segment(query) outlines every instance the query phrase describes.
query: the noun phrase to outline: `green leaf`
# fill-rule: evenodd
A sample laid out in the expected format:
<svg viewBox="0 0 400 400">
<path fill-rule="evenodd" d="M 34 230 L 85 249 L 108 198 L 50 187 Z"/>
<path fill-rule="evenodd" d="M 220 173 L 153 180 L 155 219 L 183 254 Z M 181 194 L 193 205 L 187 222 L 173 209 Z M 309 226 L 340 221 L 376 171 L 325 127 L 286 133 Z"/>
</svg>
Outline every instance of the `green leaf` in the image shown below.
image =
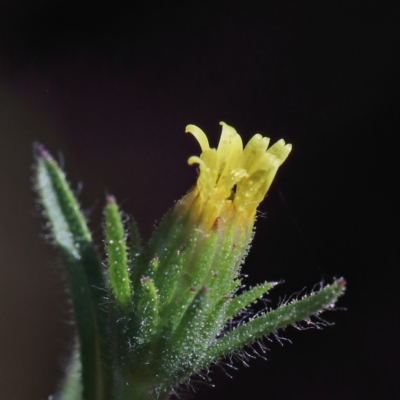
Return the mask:
<svg viewBox="0 0 400 400">
<path fill-rule="evenodd" d="M 36 188 L 46 216 L 49 221 L 55 245 L 60 250 L 68 279 L 78 333 L 82 367 L 83 400 L 109 400 L 111 396 L 112 379 L 110 347 L 107 339 L 108 325 L 108 313 L 104 298 L 108 295 L 104 284 L 102 267 L 92 243 L 91 235 L 75 198 L 69 187 L 64 174 L 55 161 L 44 148 L 40 146 L 37 160 L 36 179 Z"/>
<path fill-rule="evenodd" d="M 107 196 L 107 204 L 104 211 L 105 217 L 105 233 L 107 254 L 108 274 L 111 289 L 115 300 L 118 306 L 123 309 L 131 303 L 131 288 L 128 270 L 128 259 L 127 248 L 125 240 L 125 233 L 119 210 L 114 197 L 112 196 Z"/>
<path fill-rule="evenodd" d="M 141 326 L 141 331 L 140 336 L 144 342 L 149 342 L 156 332 L 159 320 L 159 316 L 157 291 L 155 287 L 154 283 L 152 279 L 144 276 L 141 280 L 142 287 L 141 290 L 142 290 L 139 302 L 138 309 L 138 315 Z"/>
<path fill-rule="evenodd" d="M 134 290 L 139 287 L 140 279 L 140 262 L 142 254 L 142 240 L 140 234 L 139 229 L 135 220 L 130 216 L 129 233 L 129 245 L 130 249 L 129 253 L 130 257 L 129 260 L 130 278 L 132 286 Z"/>
<path fill-rule="evenodd" d="M 313 315 L 317 315 L 325 309 L 331 306 L 344 291 L 345 286 L 345 282 L 341 279 L 313 294 L 298 301 L 294 301 L 290 304 L 284 305 L 273 311 L 267 313 L 252 320 L 232 331 L 228 333 L 217 341 L 214 345 L 209 348 L 202 367 L 227 355 L 238 350 L 244 346 L 248 345 L 264 336 L 275 332 L 279 329 L 303 320 Z"/>
<path fill-rule="evenodd" d="M 226 320 L 232 318 L 242 310 L 252 303 L 258 298 L 267 292 L 274 287 L 274 283 L 267 282 L 266 283 L 258 285 L 232 298 L 228 306 L 226 313 Z"/>
<path fill-rule="evenodd" d="M 82 399 L 82 393 L 81 364 L 78 347 L 76 346 L 73 351 L 69 366 L 59 394 L 58 393 L 57 400 L 78 400 Z"/>
</svg>

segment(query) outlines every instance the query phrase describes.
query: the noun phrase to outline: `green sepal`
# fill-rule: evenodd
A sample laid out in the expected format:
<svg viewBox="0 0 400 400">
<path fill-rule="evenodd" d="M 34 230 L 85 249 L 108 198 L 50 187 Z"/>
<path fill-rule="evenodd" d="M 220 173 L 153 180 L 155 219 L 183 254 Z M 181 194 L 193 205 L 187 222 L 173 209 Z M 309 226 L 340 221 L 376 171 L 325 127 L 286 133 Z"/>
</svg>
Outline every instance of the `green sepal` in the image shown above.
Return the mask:
<svg viewBox="0 0 400 400">
<path fill-rule="evenodd" d="M 108 340 L 108 313 L 105 298 L 107 294 L 103 277 L 103 270 L 97 254 L 93 246 L 90 233 L 76 199 L 69 187 L 64 174 L 55 161 L 44 148 L 39 147 L 36 170 L 36 189 L 46 216 L 49 221 L 55 245 L 60 251 L 67 276 L 74 310 L 76 327 L 78 332 L 80 355 L 82 370 L 83 400 L 107 400 L 111 398 L 112 379 L 110 346 Z"/>
<path fill-rule="evenodd" d="M 137 314 L 141 325 L 140 336 L 142 342 L 147 342 L 157 333 L 157 329 L 159 322 L 159 304 L 158 299 L 157 290 L 152 279 L 148 277 L 142 277 L 141 282 L 141 291 L 139 301 Z"/>
<path fill-rule="evenodd" d="M 152 278 L 157 288 L 164 289 L 165 285 L 161 284 L 158 278 L 163 277 L 170 276 L 169 269 L 175 269 L 169 259 L 176 256 L 177 250 L 174 245 L 176 244 L 177 237 L 182 237 L 184 227 L 182 223 L 175 225 L 171 223 L 171 214 L 168 212 L 159 225 L 155 230 L 148 244 L 135 261 L 130 274 L 133 285 L 134 293 L 134 304 L 138 303 L 141 292 L 141 279 L 143 276 Z M 157 269 L 157 274 L 153 275 L 154 269 L 154 261 L 155 256 L 158 260 Z M 135 231 L 132 236 L 136 236 Z M 161 300 L 160 305 L 164 304 Z"/>
<path fill-rule="evenodd" d="M 211 268 L 212 274 L 212 278 L 208 287 L 210 291 L 210 300 L 211 304 L 215 304 L 220 301 L 223 297 L 230 297 L 232 294 L 232 282 L 237 280 L 239 272 L 240 266 L 248 246 L 249 238 L 246 232 L 234 229 L 234 227 L 230 227 L 227 231 L 219 235 L 219 240 L 216 253 L 215 254 Z"/>
<path fill-rule="evenodd" d="M 107 203 L 104 211 L 105 219 L 105 235 L 107 255 L 108 274 L 110 285 L 115 302 L 121 308 L 125 308 L 131 301 L 131 290 L 130 279 L 128 269 L 128 255 L 125 237 L 125 233 L 119 210 L 114 197 L 112 196 L 107 196 Z"/>
<path fill-rule="evenodd" d="M 341 279 L 315 293 L 302 299 L 280 307 L 256 318 L 228 333 L 221 338 L 212 346 L 208 350 L 204 360 L 204 366 L 240 349 L 244 346 L 249 345 L 253 342 L 262 337 L 275 332 L 279 329 L 296 323 L 315 315 L 330 307 L 344 291 L 345 287 L 345 281 Z"/>
<path fill-rule="evenodd" d="M 145 261 L 144 265 L 147 265 L 156 254 L 159 259 L 160 265 L 157 273 L 161 276 L 168 268 L 170 264 L 168 261 L 171 256 L 175 257 L 177 251 L 180 251 L 182 244 L 187 242 L 187 237 L 188 233 L 187 228 L 187 218 L 180 221 L 175 221 L 171 212 L 168 212 L 153 233 L 144 256 Z M 158 283 L 156 280 L 157 287 L 160 287 Z"/>
<path fill-rule="evenodd" d="M 190 244 L 184 253 L 184 257 L 183 262 L 185 266 L 184 271 L 178 278 L 179 279 L 175 290 L 174 296 L 171 302 L 171 307 L 169 308 L 171 324 L 173 330 L 179 325 L 182 318 L 193 299 L 193 293 L 200 292 L 202 287 L 207 287 L 212 277 L 211 267 L 215 254 L 216 248 L 218 241 L 218 235 L 214 233 L 208 237 L 199 239 L 195 237 L 196 232 L 189 241 Z"/>
<path fill-rule="evenodd" d="M 269 290 L 276 285 L 274 283 L 266 282 L 266 283 L 258 285 L 236 296 L 231 299 L 227 308 L 226 315 L 226 320 L 233 318 L 237 314 L 248 306 L 261 296 L 269 291 Z"/>
<path fill-rule="evenodd" d="M 197 351 L 202 330 L 204 326 L 204 318 L 206 314 L 207 302 L 207 289 L 203 286 L 197 293 L 197 294 L 190 291 L 191 301 L 174 332 L 168 341 L 169 355 L 164 365 L 163 363 L 163 369 L 168 370 L 172 372 L 176 370 L 178 365 L 180 369 L 188 365 L 191 365 L 193 359 L 198 357 Z"/>
<path fill-rule="evenodd" d="M 142 241 L 137 223 L 132 217 L 130 217 L 129 230 L 129 261 L 128 259 L 129 267 L 129 274 L 132 287 L 134 291 L 140 286 L 140 263 L 143 250 L 142 245 Z"/>
<path fill-rule="evenodd" d="M 152 259 L 148 261 L 148 262 L 144 271 L 144 276 L 147 276 L 153 279 L 154 281 L 160 262 L 159 263 L 159 258 L 156 253 L 156 255 L 154 255 Z"/>
<path fill-rule="evenodd" d="M 146 256 L 147 263 L 149 263 L 156 255 L 159 261 L 156 275 L 155 276 L 155 283 L 159 290 L 161 305 L 168 305 L 182 274 L 182 268 L 185 263 L 189 248 L 193 247 L 194 243 L 187 239 L 191 233 L 187 232 L 186 219 L 174 223 L 170 214 L 167 214 L 155 231 L 152 236 Z"/>
</svg>

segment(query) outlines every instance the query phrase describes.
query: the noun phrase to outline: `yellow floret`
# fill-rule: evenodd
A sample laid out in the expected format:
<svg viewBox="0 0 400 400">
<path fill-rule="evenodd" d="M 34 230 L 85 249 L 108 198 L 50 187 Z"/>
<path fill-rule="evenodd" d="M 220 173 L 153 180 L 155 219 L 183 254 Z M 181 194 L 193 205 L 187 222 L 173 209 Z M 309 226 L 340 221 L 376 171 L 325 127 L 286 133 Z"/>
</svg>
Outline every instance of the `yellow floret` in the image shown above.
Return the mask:
<svg viewBox="0 0 400 400">
<path fill-rule="evenodd" d="M 280 140 L 268 149 L 269 139 L 258 134 L 254 135 L 243 150 L 242 138 L 233 127 L 221 122 L 222 130 L 220 141 L 217 149 L 210 148 L 207 136 L 201 129 L 193 125 L 188 125 L 185 131 L 192 134 L 199 142 L 202 152 L 200 156 L 193 156 L 188 159 L 189 165 L 198 164 L 200 171 L 196 186 L 178 204 L 179 208 L 189 212 L 192 219 L 200 228 L 206 231 L 216 226 L 222 226 L 231 222 L 236 222 L 240 225 L 244 224 L 248 227 L 252 227 L 257 207 L 265 196 L 272 182 L 279 167 L 287 157 L 292 148 L 290 144 L 285 144 L 284 140 Z"/>
</svg>

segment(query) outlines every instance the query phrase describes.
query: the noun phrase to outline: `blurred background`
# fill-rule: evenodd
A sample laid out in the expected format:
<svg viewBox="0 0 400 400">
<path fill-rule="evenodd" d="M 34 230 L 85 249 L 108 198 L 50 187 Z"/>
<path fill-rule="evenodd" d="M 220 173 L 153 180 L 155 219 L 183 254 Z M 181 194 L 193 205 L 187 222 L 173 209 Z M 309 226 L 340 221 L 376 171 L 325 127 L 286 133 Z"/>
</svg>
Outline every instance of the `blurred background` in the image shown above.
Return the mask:
<svg viewBox="0 0 400 400">
<path fill-rule="evenodd" d="M 251 360 L 249 369 L 237 362 L 238 371 L 229 370 L 232 379 L 218 366 L 209 375 L 216 387 L 198 383 L 192 399 L 399 399 L 398 297 L 395 275 L 398 268 L 398 196 L 395 191 L 399 158 L 393 141 L 398 124 L 398 16 L 394 2 L 243 2 L 238 4 L 166 1 L 162 2 L 32 1 L 2 1 L 0 8 L 0 398 L 8 400 L 46 400 L 56 390 L 69 350 L 73 331 L 65 281 L 57 254 L 46 241 L 44 223 L 36 206 L 32 188 L 33 142 L 42 142 L 63 165 L 87 215 L 100 249 L 102 245 L 101 211 L 106 193 L 114 193 L 126 212 L 135 215 L 144 237 L 148 238 L 156 221 L 193 185 L 197 172 L 185 164 L 188 157 L 199 153 L 198 144 L 183 131 L 188 122 L 202 127 L 216 147 L 222 120 L 235 127 L 246 142 L 255 132 L 292 143 L 295 149 L 280 170 L 266 200 L 261 204 L 255 239 L 243 270 L 248 286 L 265 280 L 286 281 L 270 293 L 270 307 L 278 304 L 280 297 L 343 276 L 348 282 L 347 294 L 337 304 L 343 310 L 324 314 L 327 320 L 336 324 L 325 329 L 300 332 L 290 327 L 280 335 L 292 341 L 281 346 L 277 340 L 266 341 L 268 362 L 259 358 Z"/>
</svg>

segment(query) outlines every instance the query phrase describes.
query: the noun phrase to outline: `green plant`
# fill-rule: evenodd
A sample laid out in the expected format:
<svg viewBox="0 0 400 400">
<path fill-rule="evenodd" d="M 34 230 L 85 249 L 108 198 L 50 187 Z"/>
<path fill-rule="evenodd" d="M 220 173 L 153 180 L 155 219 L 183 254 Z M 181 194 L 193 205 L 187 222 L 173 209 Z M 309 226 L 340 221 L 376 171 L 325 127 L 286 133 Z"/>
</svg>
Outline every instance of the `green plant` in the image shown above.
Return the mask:
<svg viewBox="0 0 400 400">
<path fill-rule="evenodd" d="M 307 297 L 283 305 L 272 311 L 266 312 L 239 325 L 231 324 L 250 304 L 275 286 L 267 282 L 246 291 L 238 293 L 241 283 L 239 269 L 252 238 L 256 209 L 270 187 L 278 168 L 289 154 L 291 147 L 280 140 L 268 149 L 269 139 L 256 134 L 243 150 L 241 138 L 232 127 L 222 123 L 223 129 L 218 149 L 210 149 L 206 135 L 198 128 L 190 124 L 186 130 L 194 135 L 202 148 L 202 156 L 189 158 L 189 164 L 199 164 L 200 174 L 196 186 L 184 196 L 164 218 L 146 246 L 142 246 L 137 227 L 133 221 L 129 227 L 124 226 L 116 199 L 107 195 L 104 216 L 107 269 L 103 268 L 84 217 L 61 169 L 43 146 L 38 148 L 36 174 L 36 189 L 46 217 L 50 224 L 54 242 L 61 254 L 68 280 L 73 307 L 78 341 L 70 369 L 59 394 L 60 400 L 127 400 L 168 399 L 172 392 L 192 375 L 228 355 L 281 328 L 309 318 L 332 306 L 344 290 L 345 282 L 340 279 Z"/>
</svg>

